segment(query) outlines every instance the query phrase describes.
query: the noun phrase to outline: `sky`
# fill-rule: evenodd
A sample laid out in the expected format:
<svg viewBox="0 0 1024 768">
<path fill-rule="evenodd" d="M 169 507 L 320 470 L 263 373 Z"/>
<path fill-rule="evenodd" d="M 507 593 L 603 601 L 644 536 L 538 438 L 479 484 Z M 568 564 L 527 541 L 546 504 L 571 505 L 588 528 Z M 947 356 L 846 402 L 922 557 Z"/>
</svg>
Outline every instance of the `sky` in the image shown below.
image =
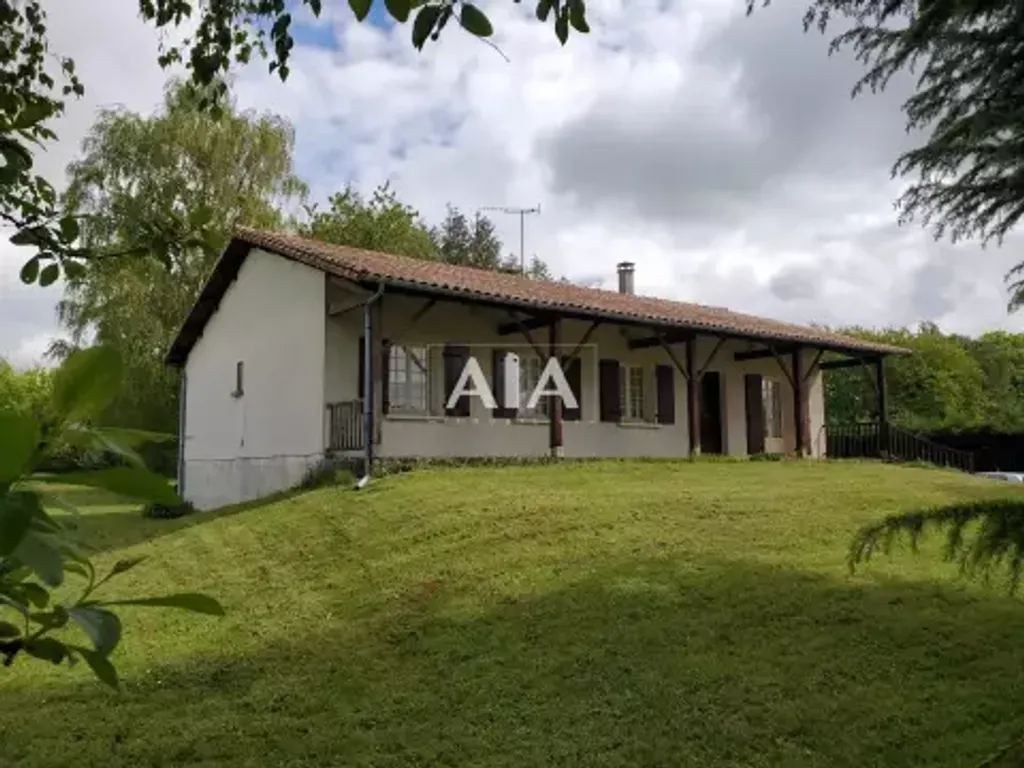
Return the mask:
<svg viewBox="0 0 1024 768">
<path fill-rule="evenodd" d="M 438 221 L 448 202 L 469 213 L 488 206 L 541 207 L 526 219 L 526 256 L 539 255 L 560 277 L 613 290 L 617 261 L 636 263 L 636 291 L 797 322 L 880 327 L 935 322 L 945 330 L 973 334 L 997 327 L 1024 332 L 1024 314 L 1007 315 L 1004 274 L 1024 253 L 1021 236 L 1010 237 L 1002 248 L 938 242 L 918 224 L 899 226 L 893 205 L 904 183 L 889 176 L 893 161 L 917 138 L 906 134 L 900 106 L 909 90 L 903 79 L 882 94 L 849 98 L 861 67 L 847 54 L 828 55 L 828 38 L 801 28 L 803 4 L 777 2 L 746 17 L 744 0 L 595 0 L 588 3 L 591 35 L 573 35 L 565 48 L 532 14 L 534 3 L 491 0 L 482 4 L 495 26 L 495 49 L 453 27 L 421 53 L 410 46 L 410 25 L 394 25 L 377 9 L 368 23 L 357 24 L 343 0 L 326 0 L 320 20 L 299 9 L 290 78 L 283 84 L 259 61 L 238 73 L 234 91 L 241 107 L 286 116 L 296 128 L 296 166 L 318 201 L 350 183 L 367 192 L 385 181 L 430 221 Z M 137 18 L 137 0 L 47 0 L 53 50 L 74 58 L 87 90 L 54 127 L 59 138 L 37 161 L 42 174 L 59 183 L 99 108 L 116 104 L 147 114 L 158 107 L 167 73 L 156 64 L 159 35 Z M 46 346 L 60 331 L 53 315 L 61 284 L 44 289 L 17 282 L 24 251 L 0 239 L 0 355 L 23 367 L 40 362 Z M 509 252 L 518 251 L 519 218 L 491 213 Z"/>
</svg>

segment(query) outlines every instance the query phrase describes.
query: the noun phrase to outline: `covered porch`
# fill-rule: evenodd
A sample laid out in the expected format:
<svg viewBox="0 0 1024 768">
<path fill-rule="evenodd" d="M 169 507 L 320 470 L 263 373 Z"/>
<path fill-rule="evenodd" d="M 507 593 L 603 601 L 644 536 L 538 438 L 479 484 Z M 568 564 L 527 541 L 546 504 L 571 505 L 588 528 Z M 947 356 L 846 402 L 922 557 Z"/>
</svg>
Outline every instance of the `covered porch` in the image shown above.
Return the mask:
<svg viewBox="0 0 1024 768">
<path fill-rule="evenodd" d="M 324 450 L 330 453 L 365 457 L 371 464 L 375 457 L 480 456 L 694 456 L 704 454 L 750 455 L 768 453 L 818 457 L 827 455 L 822 372 L 855 364 L 871 371 L 878 385 L 880 422 L 885 424 L 885 351 L 852 349 L 818 338 L 803 339 L 720 327 L 700 327 L 613 316 L 574 308 L 525 308 L 512 303 L 408 286 L 357 287 L 333 278 L 328 283 Z M 470 354 L 477 359 L 489 382 L 498 383 L 501 361 L 496 354 L 511 349 L 527 360 L 559 359 L 580 401 L 576 411 L 567 410 L 556 396 L 529 412 L 487 408 L 477 399 L 464 398 L 450 408 L 445 404 L 458 372 Z M 620 289 L 631 290 L 620 265 Z"/>
</svg>

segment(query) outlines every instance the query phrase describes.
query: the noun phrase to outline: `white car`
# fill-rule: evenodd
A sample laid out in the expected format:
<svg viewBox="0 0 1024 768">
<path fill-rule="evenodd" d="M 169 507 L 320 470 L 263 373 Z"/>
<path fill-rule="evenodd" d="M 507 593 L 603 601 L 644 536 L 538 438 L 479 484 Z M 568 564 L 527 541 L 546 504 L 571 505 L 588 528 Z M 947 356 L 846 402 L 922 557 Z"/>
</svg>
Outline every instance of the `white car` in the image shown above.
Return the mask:
<svg viewBox="0 0 1024 768">
<path fill-rule="evenodd" d="M 1017 483 L 1024 483 L 1024 473 L 1010 472 L 978 472 L 977 476 L 987 477 Z"/>
</svg>

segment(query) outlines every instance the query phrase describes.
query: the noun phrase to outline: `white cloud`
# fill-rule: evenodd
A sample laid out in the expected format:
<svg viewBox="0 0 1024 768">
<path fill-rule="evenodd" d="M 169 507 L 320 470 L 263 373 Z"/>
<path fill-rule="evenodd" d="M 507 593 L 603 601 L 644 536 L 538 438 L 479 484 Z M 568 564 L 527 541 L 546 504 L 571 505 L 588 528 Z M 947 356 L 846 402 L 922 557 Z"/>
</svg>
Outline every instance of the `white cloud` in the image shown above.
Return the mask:
<svg viewBox="0 0 1024 768">
<path fill-rule="evenodd" d="M 559 47 L 551 28 L 532 19 L 532 3 L 501 2 L 487 5 L 497 32 L 493 41 L 511 61 L 454 27 L 420 54 L 411 49 L 408 25 L 385 30 L 354 23 L 347 11 L 329 18 L 337 49 L 320 45 L 297 45 L 286 85 L 269 76 L 262 61 L 241 74 L 236 92 L 241 106 L 272 110 L 290 117 L 297 128 L 297 164 L 320 199 L 351 181 L 366 190 L 389 179 L 402 197 L 435 220 L 449 201 L 469 213 L 481 206 L 542 206 L 542 214 L 527 218 L 527 255 L 536 253 L 569 278 L 614 285 L 616 261 L 635 261 L 637 290 L 804 322 L 883 324 L 935 320 L 947 329 L 973 333 L 991 327 L 1024 328 L 1024 317 L 1005 315 L 1004 274 L 1020 249 L 938 245 L 918 226 L 896 227 L 892 204 L 900 187 L 889 179 L 889 166 L 906 143 L 897 93 L 851 101 L 847 95 L 860 69 L 848 60 L 827 57 L 827 39 L 802 32 L 799 9 L 773 5 L 744 19 L 742 5 L 725 0 L 602 0 L 588 4 L 593 32 Z M 93 100 L 61 125 L 60 167 L 73 153 L 96 104 L 117 100 L 143 110 L 158 102 L 164 76 L 155 65 L 155 35 L 134 18 L 133 0 L 121 0 L 87 11 L 69 0 L 54 0 L 55 39 L 78 60 Z M 0 355 L 50 328 L 30 320 L 14 332 L 0 330 Z M 493 215 L 509 251 L 518 249 L 518 218 Z M 5 255 L 0 275 L 12 272 Z M 40 307 L 52 300 L 33 293 Z"/>
</svg>

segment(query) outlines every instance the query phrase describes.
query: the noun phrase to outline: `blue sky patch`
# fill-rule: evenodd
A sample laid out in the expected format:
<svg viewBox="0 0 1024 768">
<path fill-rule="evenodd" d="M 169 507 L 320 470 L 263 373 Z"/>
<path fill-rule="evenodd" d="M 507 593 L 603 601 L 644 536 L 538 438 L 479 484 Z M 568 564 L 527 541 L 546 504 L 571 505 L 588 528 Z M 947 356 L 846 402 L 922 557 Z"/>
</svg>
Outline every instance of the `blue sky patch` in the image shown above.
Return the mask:
<svg viewBox="0 0 1024 768">
<path fill-rule="evenodd" d="M 322 19 L 317 20 L 301 0 L 293 0 L 289 3 L 292 16 L 291 33 L 296 45 L 323 48 L 333 50 L 338 48 L 338 41 L 332 24 Z M 371 25 L 382 30 L 390 30 L 396 23 L 389 14 L 383 0 L 374 0 L 369 15 L 362 23 Z M 357 23 L 354 15 L 345 0 L 337 0 L 339 6 L 337 10 L 338 16 L 345 23 Z"/>
</svg>

